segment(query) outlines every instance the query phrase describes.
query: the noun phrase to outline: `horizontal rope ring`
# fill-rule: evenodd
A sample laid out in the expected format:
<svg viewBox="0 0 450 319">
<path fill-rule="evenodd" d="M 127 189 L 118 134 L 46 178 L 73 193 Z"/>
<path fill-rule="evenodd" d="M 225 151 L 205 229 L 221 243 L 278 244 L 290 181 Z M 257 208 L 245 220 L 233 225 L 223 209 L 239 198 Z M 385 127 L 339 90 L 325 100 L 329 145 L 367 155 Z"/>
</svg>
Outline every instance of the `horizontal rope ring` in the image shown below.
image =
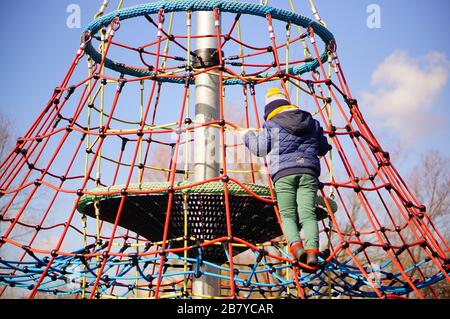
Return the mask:
<svg viewBox="0 0 450 319">
<path fill-rule="evenodd" d="M 179 12 L 211 11 L 218 9 L 223 12 L 252 15 L 254 16 L 265 17 L 270 14 L 272 19 L 281 21 L 306 28 L 312 28 L 317 35 L 327 44 L 334 40 L 333 34 L 323 25 L 308 18 L 286 10 L 250 3 L 233 2 L 226 0 L 172 0 L 153 3 L 143 4 L 119 10 L 103 16 L 95 20 L 85 29 L 83 39 L 87 33 L 93 36 L 99 32 L 103 27 L 107 27 L 117 18 L 121 21 L 147 15 L 156 14 L 162 10 L 166 13 Z M 155 75 L 155 72 L 127 66 L 123 63 L 119 63 L 105 57 L 105 67 L 122 74 L 137 77 L 151 77 Z M 293 67 L 288 70 L 290 75 L 300 75 L 315 70 L 320 64 L 318 60 L 306 62 L 306 63 L 300 66 Z M 85 51 L 96 63 L 101 63 L 102 56 L 89 41 L 86 45 Z M 163 78 L 156 78 L 157 81 L 184 84 L 187 82 L 182 78 L 175 78 L 165 77 Z M 224 81 L 224 85 L 241 85 L 245 83 L 241 79 L 233 78 Z M 323 52 L 321 56 L 322 63 L 326 62 L 328 58 L 327 52 Z M 276 74 L 269 72 L 259 75 L 263 78 L 268 78 Z"/>
</svg>

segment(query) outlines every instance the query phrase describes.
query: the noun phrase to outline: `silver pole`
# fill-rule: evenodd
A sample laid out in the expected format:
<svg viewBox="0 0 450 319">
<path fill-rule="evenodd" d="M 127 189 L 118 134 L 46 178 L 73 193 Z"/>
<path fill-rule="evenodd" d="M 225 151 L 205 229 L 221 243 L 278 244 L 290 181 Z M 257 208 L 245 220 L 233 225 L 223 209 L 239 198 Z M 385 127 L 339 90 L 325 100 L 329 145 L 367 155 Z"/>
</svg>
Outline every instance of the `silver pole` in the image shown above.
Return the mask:
<svg viewBox="0 0 450 319">
<path fill-rule="evenodd" d="M 194 136 L 195 140 L 194 145 L 194 175 L 195 181 L 202 181 L 220 176 L 220 137 L 218 128 L 206 127 L 195 130 Z M 195 118 L 197 123 L 204 123 L 219 119 L 220 115 L 220 85 L 218 76 L 204 73 L 196 76 L 195 86 L 196 106 L 195 110 L 196 114 Z M 199 279 L 194 279 L 192 289 L 194 295 L 209 296 L 219 296 L 220 292 L 220 279 L 213 277 L 207 277 L 203 275 Z M 214 13 L 209 11 L 199 11 L 197 14 L 197 35 L 211 35 L 216 33 Z M 211 53 L 218 48 L 217 37 L 200 37 L 196 42 L 198 55 L 205 62 L 211 59 Z M 216 269 L 203 264 L 201 272 L 218 273 Z"/>
</svg>

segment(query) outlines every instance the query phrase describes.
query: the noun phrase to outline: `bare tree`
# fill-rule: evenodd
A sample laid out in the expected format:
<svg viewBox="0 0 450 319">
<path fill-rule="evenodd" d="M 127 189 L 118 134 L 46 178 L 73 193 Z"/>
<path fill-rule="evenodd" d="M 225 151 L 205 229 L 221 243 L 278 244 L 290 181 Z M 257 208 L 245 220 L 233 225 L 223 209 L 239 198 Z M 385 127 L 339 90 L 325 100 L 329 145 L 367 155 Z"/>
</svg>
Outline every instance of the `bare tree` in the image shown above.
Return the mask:
<svg viewBox="0 0 450 319">
<path fill-rule="evenodd" d="M 7 150 L 11 142 L 11 126 L 9 121 L 6 117 L 5 115 L 0 112 L 0 161 L 3 160 L 3 159 L 6 154 L 5 155 L 5 150 Z"/>
<path fill-rule="evenodd" d="M 9 120 L 4 114 L 0 112 L 0 163 L 3 161 L 7 151 L 11 143 L 11 125 Z M 0 202 L 0 212 L 2 212 L 4 207 L 1 201 Z M 0 225 L 0 230 L 1 228 L 1 223 Z"/>
<path fill-rule="evenodd" d="M 427 213 L 446 241 L 449 242 L 449 227 L 448 223 L 450 212 L 450 158 L 437 151 L 432 151 L 424 154 L 420 162 L 413 170 L 407 181 L 412 191 L 419 201 L 427 207 Z M 343 216 L 342 210 L 337 216 L 343 233 L 352 233 L 353 229 L 350 223 L 349 218 L 357 225 L 358 230 L 362 229 L 369 230 L 371 227 L 365 215 L 360 201 L 356 195 L 352 192 L 344 192 L 343 196 L 347 206 L 349 217 Z M 437 296 L 441 298 L 450 298 L 450 288 L 447 280 L 443 280 L 430 288 L 426 288 L 421 291 L 426 298 L 433 298 Z M 414 264 L 413 260 L 419 262 L 429 258 L 424 249 L 417 247 L 411 249 L 412 256 L 405 252 L 398 257 L 398 261 L 404 266 L 411 266 Z M 431 261 L 420 267 L 422 273 L 420 275 L 418 270 L 411 272 L 411 277 L 415 276 L 419 278 L 423 276 L 427 278 L 436 274 L 437 269 Z M 386 255 L 381 251 L 372 250 L 370 253 L 370 259 L 372 264 L 382 264 L 386 259 Z M 417 239 L 412 232 L 405 231 L 402 234 L 406 243 L 416 242 Z M 380 213 L 378 217 L 382 225 L 387 225 L 391 224 L 387 217 Z M 396 212 L 397 210 L 392 201 L 386 201 L 389 211 Z M 385 210 L 377 201 L 374 201 L 375 212 L 381 212 Z M 404 150 L 399 149 L 400 153 L 397 157 L 407 158 L 409 154 L 404 154 Z M 410 298 L 417 298 L 415 293 L 411 293 Z M 398 271 L 394 267 L 392 271 Z"/>
<path fill-rule="evenodd" d="M 428 153 L 422 157 L 421 164 L 415 168 L 410 180 L 412 189 L 418 198 L 427 208 L 428 214 L 432 220 L 439 224 L 440 228 L 447 234 L 448 225 L 445 221 L 449 217 L 450 211 L 450 158 L 445 156 L 440 152 L 435 150 Z"/>
<path fill-rule="evenodd" d="M 436 150 L 424 153 L 420 162 L 412 171 L 411 175 L 407 178 L 407 182 L 412 192 L 422 204 L 426 206 L 428 215 L 447 243 L 449 242 L 448 221 L 450 214 L 450 158 Z M 412 255 L 405 252 L 397 257 L 398 261 L 404 266 L 411 266 L 417 262 L 427 260 L 428 256 L 424 248 L 418 247 L 414 247 L 409 250 Z M 437 297 L 446 299 L 450 298 L 450 287 L 446 279 L 430 287 L 426 288 L 421 291 L 425 298 L 433 298 Z M 415 276 L 419 278 L 423 276 L 426 278 L 433 276 L 438 271 L 436 266 L 430 261 L 408 275 L 413 278 Z M 406 243 L 414 242 L 418 240 L 412 232 L 403 232 L 402 234 Z M 388 205 L 390 210 L 397 211 L 391 202 Z M 416 298 L 417 294 L 413 293 L 408 294 L 410 298 Z M 374 256 L 375 261 L 382 256 Z M 361 205 L 355 202 L 356 206 Z"/>
<path fill-rule="evenodd" d="M 0 163 L 11 149 L 13 145 L 13 141 L 12 137 L 14 132 L 11 122 L 4 114 L 0 112 Z M 20 192 L 8 209 L 9 212 L 14 212 L 20 209 L 29 193 L 28 189 Z M 37 212 L 39 211 L 39 207 L 33 205 L 27 209 L 31 214 L 21 218 L 22 222 L 31 224 L 35 223 L 38 219 Z M 33 229 L 24 229 L 23 231 L 14 235 L 9 238 L 13 239 L 17 239 L 22 238 L 34 233 L 36 231 Z M 0 213 L 4 213 L 3 212 L 10 197 L 0 199 Z M 0 223 L 0 235 L 2 235 L 2 226 L 5 226 L 6 222 L 7 221 L 3 221 L 5 224 Z M 41 195 L 40 194 L 34 197 L 38 199 Z M 14 184 L 9 188 L 15 188 Z M 21 229 L 24 227 L 20 227 Z"/>
<path fill-rule="evenodd" d="M 417 197 L 419 201 L 427 207 L 427 213 L 448 244 L 450 238 L 448 230 L 448 222 L 450 215 L 450 158 L 441 153 L 440 151 L 434 150 L 423 155 L 421 162 L 414 170 L 410 178 L 410 185 L 414 193 Z M 441 298 L 450 298 L 450 286 L 445 279 L 432 288 Z M 418 260 L 422 260 L 427 257 L 423 249 L 417 251 L 415 258 Z M 424 269 L 425 275 L 432 275 L 436 268 L 431 266 Z M 424 292 L 425 297 L 433 298 L 435 293 L 430 289 L 425 289 Z"/>
</svg>

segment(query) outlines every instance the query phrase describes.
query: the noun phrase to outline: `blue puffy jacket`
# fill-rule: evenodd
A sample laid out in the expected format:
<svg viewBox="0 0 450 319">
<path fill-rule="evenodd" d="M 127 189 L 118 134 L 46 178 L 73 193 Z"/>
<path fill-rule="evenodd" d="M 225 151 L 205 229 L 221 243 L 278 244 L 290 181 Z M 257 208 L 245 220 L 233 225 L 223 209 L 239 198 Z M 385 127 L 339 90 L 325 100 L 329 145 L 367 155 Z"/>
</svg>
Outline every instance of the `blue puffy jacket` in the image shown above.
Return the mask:
<svg viewBox="0 0 450 319">
<path fill-rule="evenodd" d="M 281 112 L 272 119 L 264 123 L 262 132 L 258 134 L 249 131 L 244 137 L 244 141 L 247 148 L 254 154 L 259 157 L 268 156 L 271 177 L 274 182 L 285 176 L 296 174 L 309 174 L 319 178 L 321 172 L 319 156 L 324 156 L 331 148 L 323 134 L 323 129 L 318 121 L 312 118 L 311 113 L 297 109 Z"/>
</svg>

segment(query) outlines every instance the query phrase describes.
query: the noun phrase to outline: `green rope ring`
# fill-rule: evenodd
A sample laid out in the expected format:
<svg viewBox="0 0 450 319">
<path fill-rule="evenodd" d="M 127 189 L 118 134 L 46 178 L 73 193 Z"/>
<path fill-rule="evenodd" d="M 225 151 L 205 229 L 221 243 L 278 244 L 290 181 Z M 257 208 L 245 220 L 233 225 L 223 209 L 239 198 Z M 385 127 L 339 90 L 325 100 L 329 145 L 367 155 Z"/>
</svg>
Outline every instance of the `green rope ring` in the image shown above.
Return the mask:
<svg viewBox="0 0 450 319">
<path fill-rule="evenodd" d="M 90 191 L 91 193 L 95 193 L 98 195 L 85 195 L 81 197 L 77 208 L 80 213 L 84 212 L 86 207 L 96 201 L 99 201 L 121 197 L 121 190 L 125 187 L 120 185 L 115 185 L 115 186 L 104 188 L 97 188 Z M 175 190 L 175 194 L 213 194 L 220 195 L 224 193 L 224 186 L 223 182 L 211 182 L 191 187 L 187 186 L 194 184 L 190 182 L 176 182 L 174 185 L 175 188 L 184 187 L 188 187 L 181 190 Z M 148 182 L 150 183 L 134 184 L 130 185 L 127 190 L 130 191 L 136 190 L 149 192 L 157 190 L 163 189 L 165 190 L 154 194 L 157 195 L 167 195 L 170 184 L 169 182 Z M 271 198 L 270 188 L 266 186 L 253 184 L 244 184 L 249 190 L 259 196 L 266 198 Z M 252 197 L 242 187 L 235 183 L 231 182 L 228 185 L 228 190 L 230 195 L 238 195 Z M 321 196 L 317 196 L 317 206 L 323 210 L 327 210 L 324 198 Z M 328 197 L 327 200 L 333 212 L 336 213 L 338 209 L 337 203 Z M 138 194 L 128 194 L 129 197 L 136 196 L 148 196 L 146 195 Z M 117 194 L 109 195 L 102 195 L 102 193 L 109 193 L 114 192 Z M 153 193 L 149 193 L 151 196 Z"/>
</svg>

